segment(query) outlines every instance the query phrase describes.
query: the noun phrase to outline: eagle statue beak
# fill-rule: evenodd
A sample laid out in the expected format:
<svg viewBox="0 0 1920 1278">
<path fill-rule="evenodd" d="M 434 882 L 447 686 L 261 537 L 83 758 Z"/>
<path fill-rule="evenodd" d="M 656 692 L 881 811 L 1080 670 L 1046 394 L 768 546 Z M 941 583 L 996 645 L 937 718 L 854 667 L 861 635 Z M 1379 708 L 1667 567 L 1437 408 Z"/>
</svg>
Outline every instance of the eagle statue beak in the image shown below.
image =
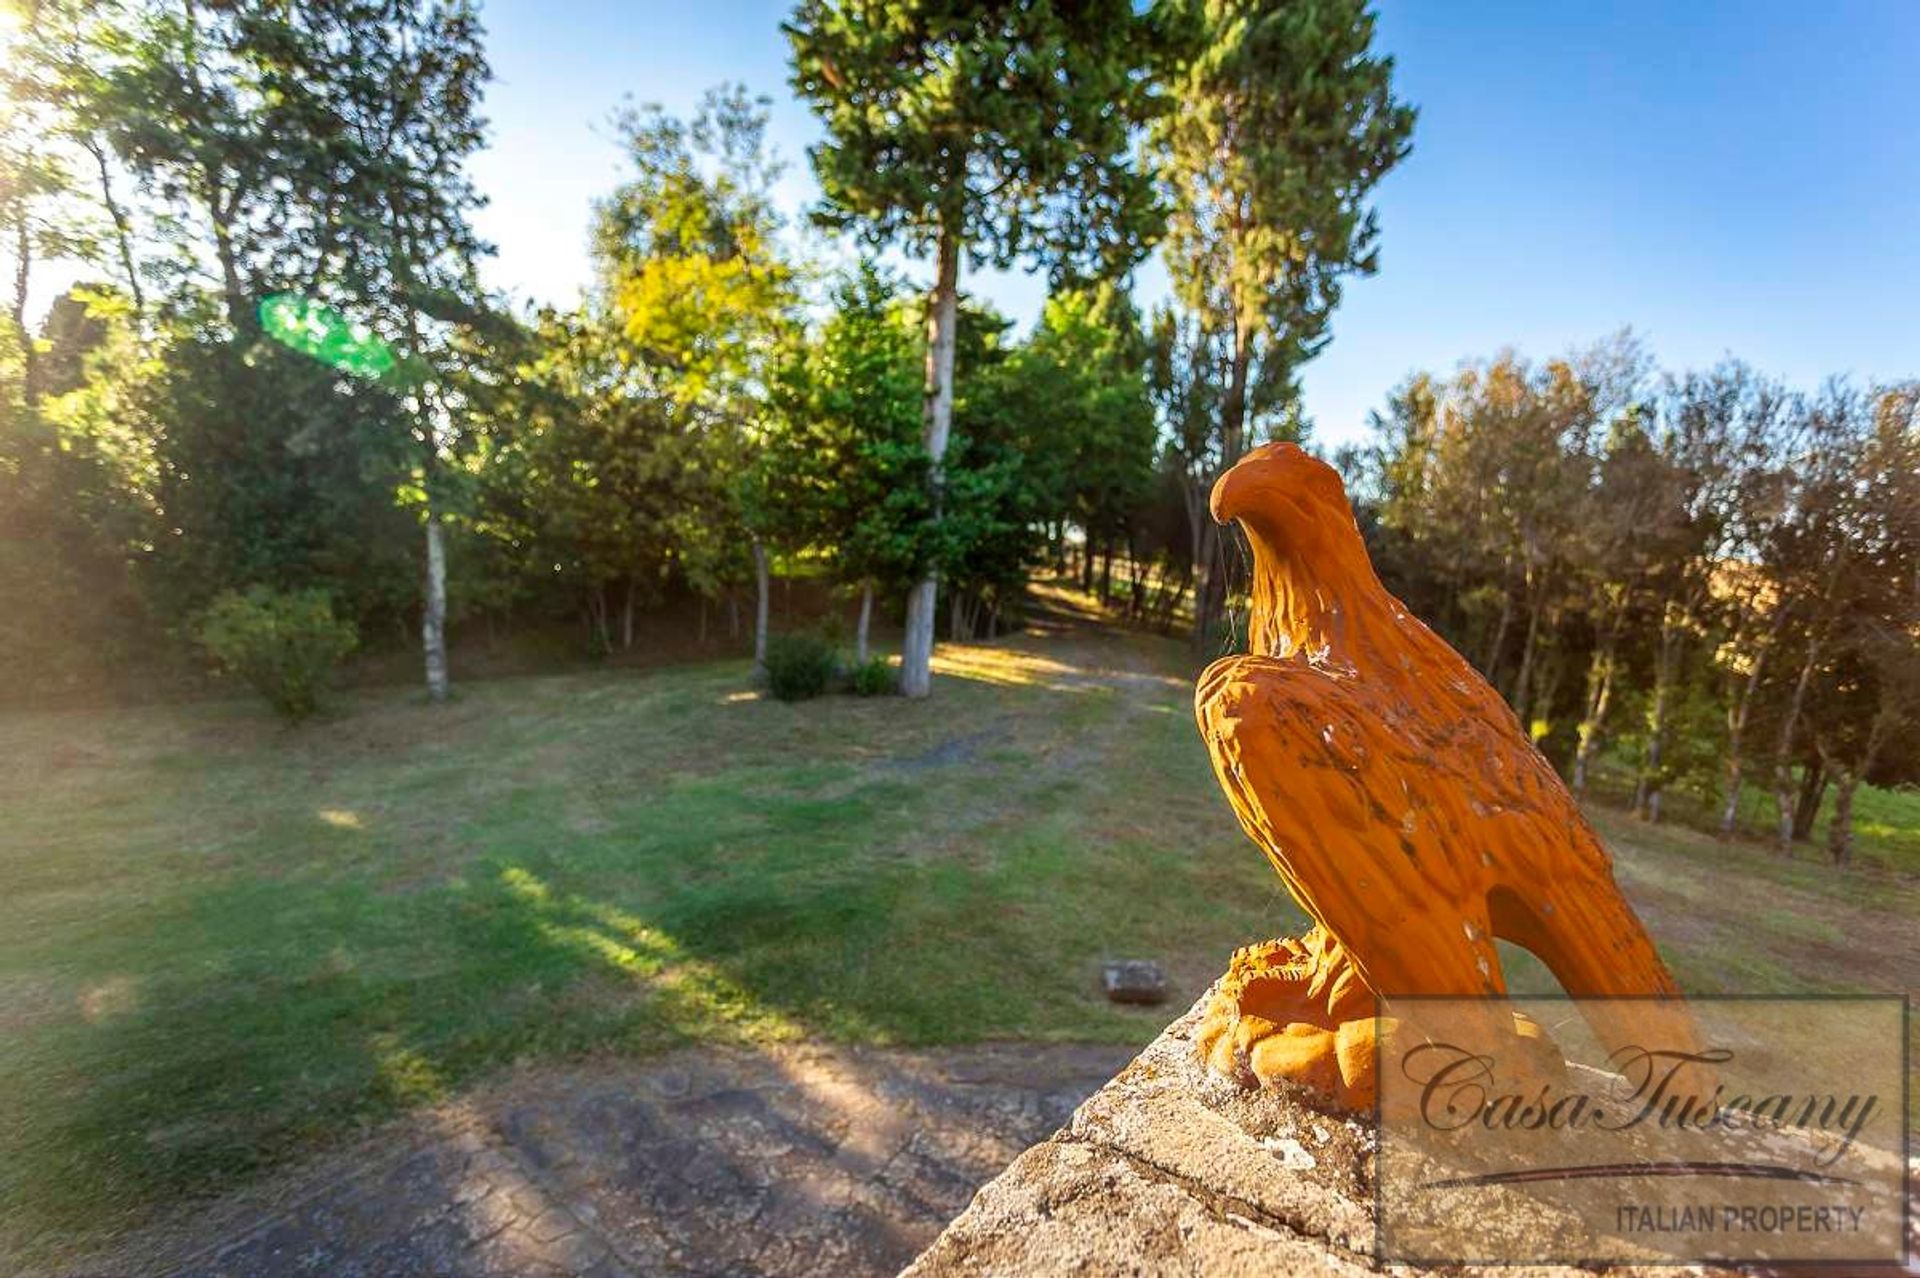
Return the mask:
<svg viewBox="0 0 1920 1278">
<path fill-rule="evenodd" d="M 1209 510 L 1216 522 L 1225 525 L 1244 516 L 1253 504 L 1254 490 L 1258 488 L 1259 458 L 1250 455 L 1229 468 L 1216 482 L 1210 494 Z"/>
</svg>

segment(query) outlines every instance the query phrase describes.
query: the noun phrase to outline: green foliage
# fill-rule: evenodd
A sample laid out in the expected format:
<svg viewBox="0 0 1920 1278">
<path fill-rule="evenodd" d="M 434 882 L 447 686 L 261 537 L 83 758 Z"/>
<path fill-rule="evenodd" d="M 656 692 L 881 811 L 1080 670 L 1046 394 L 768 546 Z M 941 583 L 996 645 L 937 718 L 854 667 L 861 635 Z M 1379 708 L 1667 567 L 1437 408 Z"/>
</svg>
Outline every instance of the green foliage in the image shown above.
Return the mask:
<svg viewBox="0 0 1920 1278">
<path fill-rule="evenodd" d="M 359 639 L 351 622 L 336 616 L 327 592 L 313 589 L 285 593 L 256 585 L 244 592 L 228 591 L 218 596 L 199 618 L 195 629 L 198 642 L 225 673 L 245 681 L 287 721 L 298 723 L 315 713 L 328 678 L 339 662 L 356 648 Z"/>
<path fill-rule="evenodd" d="M 153 523 L 141 531 L 152 550 L 138 559 L 139 577 L 159 616 L 177 619 L 193 614 L 233 581 L 271 582 L 283 587 L 327 587 L 351 616 L 365 621 L 402 615 L 417 594 L 415 521 L 395 500 L 412 475 L 408 416 L 404 404 L 383 388 L 348 378 L 299 354 L 263 342 L 244 349 L 222 338 L 188 330 L 161 347 L 160 371 L 137 401 L 154 439 Z"/>
<path fill-rule="evenodd" d="M 776 239 L 781 223 L 770 196 L 784 166 L 765 144 L 768 102 L 735 85 L 708 91 L 692 120 L 681 121 L 655 104 L 622 111 L 613 120 L 635 173 L 596 209 L 594 253 L 611 318 L 638 356 L 654 367 L 659 386 L 685 403 L 737 395 L 767 360 L 793 306 L 792 271 Z"/>
<path fill-rule="evenodd" d="M 876 657 L 851 668 L 848 673 L 848 688 L 855 696 L 865 697 L 890 695 L 897 690 L 897 676 L 892 665 L 887 659 Z"/>
<path fill-rule="evenodd" d="M 653 400 L 649 412 L 669 426 L 678 494 L 658 494 L 677 508 L 670 525 L 675 565 L 693 590 L 710 597 L 731 593 L 751 577 L 750 542 L 767 514 L 744 497 L 754 459 L 779 424 L 766 405 L 770 365 L 794 325 L 794 273 L 778 237 L 782 225 L 770 194 L 782 166 L 765 141 L 767 99 L 751 97 L 741 86 L 723 86 L 706 94 L 693 118 L 683 122 L 654 105 L 621 113 L 615 120 L 635 172 L 597 211 L 593 246 L 602 294 L 581 318 L 592 339 L 614 363 L 596 383 L 600 395 Z M 577 479 L 592 485 L 596 471 L 586 470 Z"/>
<path fill-rule="evenodd" d="M 1363 0 L 1339 0 L 1313 5 L 1252 4 L 1242 0 L 1178 0 L 1157 14 L 1177 56 L 1168 94 L 1172 107 L 1154 125 L 1155 151 L 1173 200 L 1165 253 L 1176 295 L 1210 340 L 1221 343 L 1226 461 L 1238 458 L 1244 418 L 1288 406 L 1297 399 L 1297 369 L 1323 346 L 1344 276 L 1376 269 L 1377 220 L 1367 201 L 1379 180 L 1408 153 L 1415 112 L 1392 96 L 1392 59 L 1373 52 L 1374 19 Z"/>
<path fill-rule="evenodd" d="M 1004 266 L 1031 256 L 1045 263 L 1054 282 L 1124 276 L 1144 254 L 1162 222 L 1149 175 L 1134 162 L 1133 131 L 1154 110 L 1154 79 L 1147 74 L 1149 23 L 1125 0 L 1066 5 L 1043 0 L 1014 5 L 923 0 L 884 7 L 842 0 L 803 0 L 785 28 L 794 51 L 793 88 L 820 113 L 827 137 L 810 152 L 824 198 L 815 216 L 826 225 L 855 228 L 876 248 L 899 242 L 910 251 L 932 251 L 937 264 L 928 317 L 925 439 L 929 462 L 929 541 L 936 543 L 909 598 L 902 691 L 920 697 L 928 691 L 936 565 L 953 557 L 953 546 L 1000 539 L 994 509 L 1005 504 L 978 491 L 984 485 L 1006 495 L 1016 488 L 992 454 L 965 479 L 944 471 L 957 399 L 954 349 L 961 259 Z M 953 531 L 943 526 L 970 513 L 970 526 Z"/>
<path fill-rule="evenodd" d="M 436 0 L 245 0 L 215 5 L 109 0 L 47 0 L 34 6 L 7 50 L 5 137 L 63 176 L 59 189 L 9 173 L 0 217 L 14 216 L 34 253 L 16 263 L 22 309 L 38 258 L 60 255 L 114 274 L 123 315 L 59 305 L 49 318 L 50 358 L 41 370 L 23 353 L 23 398 L 65 450 L 103 464 L 65 469 L 113 484 L 110 521 L 71 494 L 111 556 L 132 567 L 148 609 L 164 622 L 191 616 L 226 582 L 328 583 L 356 619 L 400 620 L 418 587 L 413 562 L 419 524 L 398 506 L 432 497 L 437 514 L 456 504 L 442 469 L 471 466 L 472 343 L 464 334 L 484 313 L 472 262 L 481 249 L 467 218 L 479 202 L 462 169 L 481 139 L 479 92 L 488 74 L 474 5 Z M 327 370 L 260 346 L 263 296 L 292 289 L 311 302 L 310 314 L 349 315 L 369 327 L 354 343 L 360 355 L 390 346 L 432 368 L 432 386 L 407 385 L 408 396 L 348 386 Z M 91 345 L 113 349 L 113 361 L 88 359 Z"/>
<path fill-rule="evenodd" d="M 835 645 L 822 634 L 803 631 L 769 637 L 766 655 L 766 674 L 769 693 L 780 701 L 797 701 L 817 697 L 829 691 L 838 673 L 838 655 Z"/>
<path fill-rule="evenodd" d="M 1246 0 L 1172 0 L 1154 10 L 1167 46 L 1169 110 L 1154 123 L 1151 146 L 1172 205 L 1164 254 L 1181 315 L 1156 326 L 1156 380 L 1170 409 L 1170 461 L 1184 474 L 1196 587 L 1195 638 L 1205 652 L 1236 570 L 1231 540 L 1202 516 L 1213 481 L 1264 435 L 1300 440 L 1299 372 L 1324 346 L 1345 277 L 1375 270 L 1377 223 L 1368 201 L 1376 184 L 1407 153 L 1415 112 L 1392 97 L 1392 60 L 1373 52 L 1374 19 L 1364 0 L 1308 4 L 1251 3 Z"/>
<path fill-rule="evenodd" d="M 28 696 L 75 690 L 118 670 L 136 681 L 155 675 L 154 646 L 129 566 L 130 550 L 152 537 L 154 447 L 138 398 L 155 373 L 128 326 L 124 300 L 107 290 L 79 288 L 57 300 L 42 334 L 38 397 L 25 397 L 22 366 L 0 367 L 0 515 L 0 595 L 10 602 L 0 617 L 0 683 Z"/>
<path fill-rule="evenodd" d="M 1812 828 L 1824 787 L 1913 780 L 1920 695 L 1920 591 L 1914 588 L 1920 523 L 1920 390 L 1908 383 L 1860 390 L 1837 381 L 1798 396 L 1734 361 L 1653 381 L 1639 345 L 1626 333 L 1537 366 L 1509 351 L 1443 380 L 1422 373 L 1401 386 L 1375 420 L 1376 446 L 1354 460 L 1376 564 L 1389 585 L 1483 670 L 1575 777 L 1586 775 L 1610 741 L 1637 759 L 1634 801 L 1644 816 L 1659 812 L 1665 794 L 1732 833 L 1740 785 L 1769 783 L 1803 835 Z"/>
<path fill-rule="evenodd" d="M 1022 450 L 1046 493 L 1046 517 L 1074 521 L 1092 542 L 1109 543 L 1123 538 L 1150 485 L 1158 434 L 1146 378 L 1146 345 L 1137 314 L 1124 291 L 1109 282 L 1056 292 L 1048 299 L 1032 338 L 1009 359 L 1009 378 L 1020 386 L 1018 411 L 1029 435 Z"/>
<path fill-rule="evenodd" d="M 1061 277 L 1116 277 L 1132 267 L 1158 230 L 1160 214 L 1149 176 L 1134 162 L 1132 130 L 1155 109 L 1153 79 L 1141 73 L 1151 44 L 1147 23 L 1127 0 L 1072 4 L 1043 0 L 1015 5 L 922 0 L 882 7 L 839 0 L 802 0 L 785 26 L 794 54 L 793 88 L 820 115 L 827 137 L 809 153 L 825 199 L 818 216 L 830 226 L 857 228 L 876 247 L 898 242 L 913 253 L 931 251 L 943 238 L 998 266 L 1037 254 Z"/>
<path fill-rule="evenodd" d="M 491 428 L 494 451 L 480 477 L 475 527 L 489 542 L 497 569 L 519 593 L 559 598 L 587 608 L 593 621 L 593 641 L 604 651 L 614 646 L 609 613 L 631 594 L 641 606 L 655 601 L 664 587 L 679 539 L 678 524 L 702 497 L 703 470 L 696 461 L 700 444 L 669 400 L 634 382 L 618 336 L 588 316 L 547 314 L 533 335 L 533 353 L 495 409 Z"/>
<path fill-rule="evenodd" d="M 919 362 L 921 342 L 892 282 L 869 261 L 836 283 L 831 312 L 815 334 L 792 334 L 775 363 L 769 398 L 775 417 L 742 487 L 750 521 L 784 547 L 818 554 L 839 580 L 902 587 L 927 560 L 921 533 L 929 516 L 928 459 L 920 440 L 923 391 Z"/>
</svg>

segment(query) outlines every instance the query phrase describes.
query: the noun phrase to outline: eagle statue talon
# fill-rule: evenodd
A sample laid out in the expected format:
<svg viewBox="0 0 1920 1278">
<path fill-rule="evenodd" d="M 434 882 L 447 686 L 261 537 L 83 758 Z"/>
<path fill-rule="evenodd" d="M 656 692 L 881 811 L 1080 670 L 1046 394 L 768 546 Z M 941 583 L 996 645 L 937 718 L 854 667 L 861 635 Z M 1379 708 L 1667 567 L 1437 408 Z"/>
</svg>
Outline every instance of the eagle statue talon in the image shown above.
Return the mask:
<svg viewBox="0 0 1920 1278">
<path fill-rule="evenodd" d="M 1301 938 L 1283 938 L 1236 950 L 1226 975 L 1217 983 L 1196 1033 L 1196 1049 L 1213 1070 L 1249 1088 L 1287 1082 L 1315 1091 L 1350 1109 L 1369 1109 L 1373 1099 L 1375 1001 L 1334 938 L 1318 926 Z"/>
<path fill-rule="evenodd" d="M 1307 934 L 1241 949 L 1213 993 L 1196 1035 L 1195 1049 L 1213 1069 L 1248 1086 L 1295 1082 L 1355 1110 L 1374 1104 L 1376 1036 L 1395 1032 L 1380 1003 L 1401 996 L 1477 1000 L 1486 1012 L 1461 1017 L 1474 1041 L 1518 1047 L 1506 1054 L 1520 1073 L 1558 1070 L 1560 1058 L 1535 1024 L 1506 1014 L 1497 937 L 1535 953 L 1572 997 L 1617 1001 L 1583 1008 L 1598 1037 L 1611 1048 L 1633 1041 L 1651 1027 L 1683 1047 L 1692 1030 L 1676 985 L 1613 878 L 1611 860 L 1568 791 L 1502 699 L 1470 665 L 1388 594 L 1375 575 L 1338 474 L 1291 443 L 1257 448 L 1222 475 L 1210 498 L 1214 518 L 1241 524 L 1254 560 L 1247 653 L 1216 660 L 1197 681 L 1194 709 L 1217 776 L 1236 817 L 1316 924 Z M 1664 1010 L 1620 1011 L 1618 1001 L 1650 999 Z"/>
</svg>

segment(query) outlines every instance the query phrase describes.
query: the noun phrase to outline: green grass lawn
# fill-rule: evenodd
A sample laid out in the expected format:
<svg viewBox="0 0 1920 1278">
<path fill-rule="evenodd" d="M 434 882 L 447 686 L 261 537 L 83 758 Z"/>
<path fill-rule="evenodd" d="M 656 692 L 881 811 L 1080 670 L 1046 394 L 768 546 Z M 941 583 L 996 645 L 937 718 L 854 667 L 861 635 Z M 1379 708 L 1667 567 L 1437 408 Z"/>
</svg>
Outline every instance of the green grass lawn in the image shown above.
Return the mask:
<svg viewBox="0 0 1920 1278">
<path fill-rule="evenodd" d="M 1920 789 L 1888 790 L 1862 784 L 1854 795 L 1854 863 L 1868 870 L 1887 870 L 1905 876 L 1920 876 Z M 1777 827 L 1776 799 L 1766 782 L 1763 763 L 1756 763 L 1742 785 L 1737 811 L 1739 830 L 1750 840 L 1763 843 L 1774 838 Z M 1702 794 L 1678 784 L 1666 790 L 1663 801 L 1668 819 L 1706 831 L 1717 831 L 1722 813 L 1722 793 Z M 1617 751 L 1603 755 L 1596 770 L 1594 792 L 1622 805 L 1628 803 L 1634 787 L 1636 761 Z M 1811 839 L 1795 846 L 1792 857 L 1830 864 L 1827 841 L 1836 795 L 1830 785 L 1814 823 Z"/>
<path fill-rule="evenodd" d="M 934 698 L 924 703 L 843 698 L 786 706 L 752 696 L 741 664 L 468 683 L 452 705 L 430 708 L 405 691 L 358 693 L 329 720 L 288 732 L 244 701 L 142 710 L 0 715 L 0 1030 L 0 1271 L 76 1256 L 113 1233 L 408 1107 L 434 1101 L 502 1063 L 604 1050 L 639 1052 L 690 1040 L 816 1036 L 854 1042 L 929 1044 L 995 1038 L 1147 1041 L 1170 1013 L 1119 1011 L 1098 995 L 1103 956 L 1159 957 L 1193 998 L 1239 944 L 1298 928 L 1301 917 L 1218 797 L 1191 720 L 1182 646 L 1142 636 L 1085 631 L 944 651 Z M 1914 989 L 1920 892 L 1909 879 L 1786 862 L 1680 831 L 1650 831 L 1602 813 L 1622 876 L 1690 990 Z"/>
<path fill-rule="evenodd" d="M 16 764 L 0 782 L 0 1179 L 0 1258 L 61 1250 L 401 1108 L 441 1097 L 489 1066 L 592 1049 L 644 1050 L 692 1038 L 817 1035 L 860 1042 L 927 1044 L 1000 1037 L 1146 1042 L 1166 1014 L 1118 1011 L 1098 996 L 1098 960 L 1111 954 L 1161 957 L 1196 995 L 1236 945 L 1297 926 L 1300 916 L 1234 827 L 1194 737 L 1176 645 L 1116 637 L 955 652 L 930 702 L 836 698 L 790 706 L 756 699 L 741 664 L 474 683 L 441 709 L 401 692 L 357 696 L 333 720 L 287 732 L 245 702 L 140 711 L 0 716 L 0 750 Z"/>
</svg>

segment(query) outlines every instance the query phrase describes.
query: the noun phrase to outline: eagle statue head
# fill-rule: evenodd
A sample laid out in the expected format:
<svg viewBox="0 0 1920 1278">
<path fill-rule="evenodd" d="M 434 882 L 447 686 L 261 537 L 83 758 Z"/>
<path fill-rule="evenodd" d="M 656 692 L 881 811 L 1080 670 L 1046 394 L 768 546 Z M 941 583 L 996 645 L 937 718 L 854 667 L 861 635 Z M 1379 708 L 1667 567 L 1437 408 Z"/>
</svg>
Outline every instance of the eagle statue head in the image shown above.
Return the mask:
<svg viewBox="0 0 1920 1278">
<path fill-rule="evenodd" d="M 1219 478 L 1211 492 L 1210 511 L 1218 523 L 1239 522 L 1246 531 L 1258 570 L 1288 568 L 1297 573 L 1326 579 L 1360 567 L 1371 578 L 1370 566 L 1342 480 L 1334 469 L 1292 442 L 1276 442 L 1254 449 Z"/>
</svg>

